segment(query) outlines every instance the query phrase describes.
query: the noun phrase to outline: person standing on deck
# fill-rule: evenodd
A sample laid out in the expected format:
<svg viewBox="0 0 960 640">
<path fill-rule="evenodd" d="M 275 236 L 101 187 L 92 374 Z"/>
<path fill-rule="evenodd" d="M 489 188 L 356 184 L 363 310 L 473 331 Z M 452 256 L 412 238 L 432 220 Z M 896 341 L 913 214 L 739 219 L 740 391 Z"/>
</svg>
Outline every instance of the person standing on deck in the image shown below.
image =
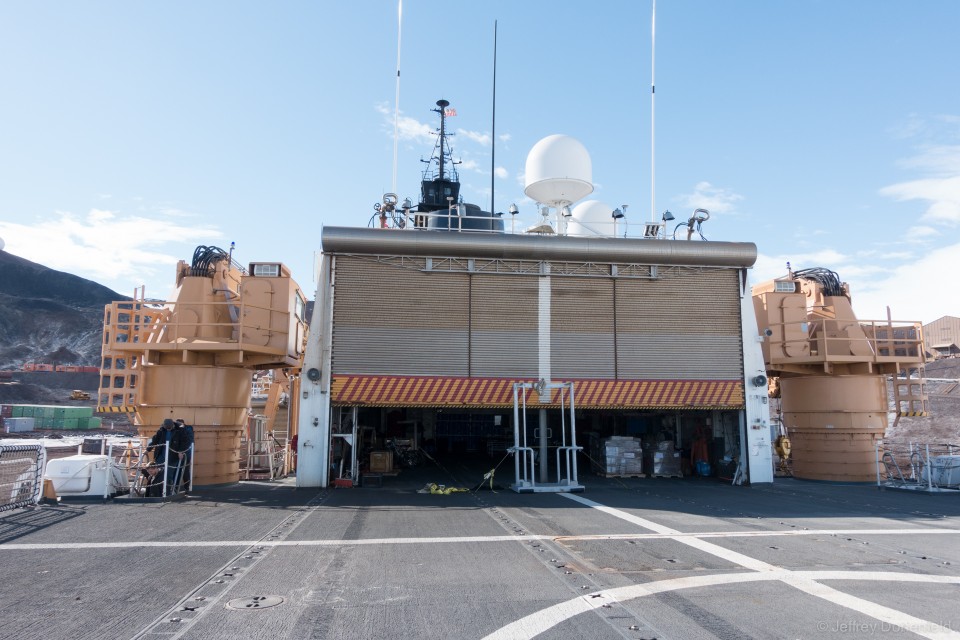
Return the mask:
<svg viewBox="0 0 960 640">
<path fill-rule="evenodd" d="M 177 426 L 176 431 L 183 431 L 184 444 L 186 451 L 186 455 L 182 457 L 183 462 L 180 477 L 182 480 L 182 484 L 185 488 L 189 488 L 191 480 L 190 474 L 191 472 L 191 461 L 193 453 L 192 446 L 194 443 L 194 430 L 192 425 L 186 424 L 182 418 L 177 418 L 175 422 Z"/>
<path fill-rule="evenodd" d="M 181 465 L 188 447 L 184 429 L 178 429 L 176 423 L 171 419 L 165 419 L 161 427 L 151 439 L 147 448 L 148 453 L 153 452 L 154 462 L 158 465 L 162 465 L 167 462 L 167 470 L 166 481 L 167 487 L 167 495 L 172 495 L 175 491 L 176 476 L 178 469 Z"/>
</svg>

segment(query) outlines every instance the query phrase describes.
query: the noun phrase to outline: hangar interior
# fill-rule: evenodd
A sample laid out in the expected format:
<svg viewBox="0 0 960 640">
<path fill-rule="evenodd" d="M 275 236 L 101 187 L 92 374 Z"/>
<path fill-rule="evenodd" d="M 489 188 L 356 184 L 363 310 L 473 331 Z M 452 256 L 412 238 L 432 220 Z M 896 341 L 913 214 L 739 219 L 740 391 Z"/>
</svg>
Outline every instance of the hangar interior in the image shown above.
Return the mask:
<svg viewBox="0 0 960 640">
<path fill-rule="evenodd" d="M 612 476 L 653 475 L 653 452 L 658 450 L 662 442 L 671 442 L 679 454 L 679 474 L 683 476 L 705 475 L 732 480 L 741 454 L 739 412 L 731 410 L 646 410 L 628 411 L 580 409 L 576 411 L 577 442 L 583 448 L 578 461 L 580 471 Z M 447 466 L 454 464 L 483 471 L 503 461 L 509 447 L 514 445 L 514 415 L 512 409 L 392 407 L 357 407 L 357 470 L 362 474 L 377 468 L 377 452 L 388 451 L 392 454 L 389 469 L 399 471 L 406 467 L 428 466 L 433 459 Z M 644 454 L 642 470 L 628 473 L 608 472 L 602 443 L 611 436 L 623 436 L 640 440 Z M 562 428 L 560 410 L 552 408 L 546 412 L 548 432 L 548 473 L 551 477 L 557 472 L 552 452 L 561 444 L 560 432 Z M 354 414 L 351 407 L 341 406 L 334 409 L 333 433 L 352 433 Z M 345 475 L 351 464 L 351 449 L 335 441 L 332 459 L 336 475 Z M 538 444 L 539 409 L 527 408 L 526 441 Z M 706 447 L 710 468 L 695 468 L 692 452 L 699 446 Z M 408 449 L 422 451 L 421 456 L 401 456 Z M 678 474 L 668 466 L 659 475 L 670 477 Z"/>
</svg>

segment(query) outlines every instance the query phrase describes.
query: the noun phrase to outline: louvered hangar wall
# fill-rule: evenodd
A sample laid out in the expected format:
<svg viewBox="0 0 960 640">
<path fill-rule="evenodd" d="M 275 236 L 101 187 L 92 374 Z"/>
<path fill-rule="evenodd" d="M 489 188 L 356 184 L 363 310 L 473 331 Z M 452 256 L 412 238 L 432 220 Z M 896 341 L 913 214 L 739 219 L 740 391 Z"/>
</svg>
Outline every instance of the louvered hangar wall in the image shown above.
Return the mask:
<svg viewBox="0 0 960 640">
<path fill-rule="evenodd" d="M 498 275 L 476 274 L 469 276 L 471 329 L 470 374 L 474 376 L 521 378 L 538 378 L 538 276 Z"/>
<path fill-rule="evenodd" d="M 742 355 L 738 272 L 731 269 L 707 269 L 676 268 L 661 271 L 661 277 L 653 281 L 616 280 L 617 362 L 618 377 L 632 379 L 662 378 L 683 379 L 742 379 L 743 360 Z"/>
<path fill-rule="evenodd" d="M 467 376 L 468 370 L 469 275 L 463 273 L 423 273 L 425 259 L 413 260 L 408 269 L 380 263 L 374 258 L 353 256 L 336 256 L 334 291 L 332 369 L 333 373 Z"/>
<path fill-rule="evenodd" d="M 332 369 L 334 374 L 364 375 L 489 377 L 517 379 L 538 377 L 538 314 L 539 274 L 478 273 L 465 270 L 424 271 L 430 264 L 426 258 L 411 258 L 396 262 L 379 260 L 374 256 L 337 255 L 334 299 Z M 738 270 L 729 268 L 662 267 L 655 278 L 621 278 L 550 276 L 551 374 L 554 379 L 678 380 L 742 380 Z"/>
</svg>

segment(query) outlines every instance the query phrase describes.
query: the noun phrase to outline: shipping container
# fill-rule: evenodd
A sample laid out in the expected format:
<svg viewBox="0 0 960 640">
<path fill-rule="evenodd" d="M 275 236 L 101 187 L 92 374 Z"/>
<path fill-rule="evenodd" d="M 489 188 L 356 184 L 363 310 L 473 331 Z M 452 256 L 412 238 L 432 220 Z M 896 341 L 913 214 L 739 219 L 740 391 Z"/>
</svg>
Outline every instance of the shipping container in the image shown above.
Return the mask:
<svg viewBox="0 0 960 640">
<path fill-rule="evenodd" d="M 67 406 L 63 407 L 54 407 L 54 418 L 78 418 L 89 417 L 93 415 L 93 407 L 84 407 Z"/>
<path fill-rule="evenodd" d="M 5 404 L 0 406 L 0 417 L 13 417 L 13 405 Z"/>
<path fill-rule="evenodd" d="M 9 417 L 4 419 L 4 431 L 7 433 L 12 433 L 29 432 L 34 430 L 34 418 L 15 418 Z"/>
</svg>

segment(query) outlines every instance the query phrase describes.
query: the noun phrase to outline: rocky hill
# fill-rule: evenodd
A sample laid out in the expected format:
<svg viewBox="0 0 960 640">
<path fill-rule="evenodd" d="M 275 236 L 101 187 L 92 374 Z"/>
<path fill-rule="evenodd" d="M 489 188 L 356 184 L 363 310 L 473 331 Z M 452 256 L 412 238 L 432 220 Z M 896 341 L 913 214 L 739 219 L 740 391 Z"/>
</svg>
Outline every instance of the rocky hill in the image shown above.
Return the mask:
<svg viewBox="0 0 960 640">
<path fill-rule="evenodd" d="M 38 362 L 54 364 L 99 366 L 104 304 L 113 301 L 127 299 L 104 286 L 80 277 L 51 269 L 0 250 L 0 369 L 20 369 L 25 362 Z"/>
</svg>

